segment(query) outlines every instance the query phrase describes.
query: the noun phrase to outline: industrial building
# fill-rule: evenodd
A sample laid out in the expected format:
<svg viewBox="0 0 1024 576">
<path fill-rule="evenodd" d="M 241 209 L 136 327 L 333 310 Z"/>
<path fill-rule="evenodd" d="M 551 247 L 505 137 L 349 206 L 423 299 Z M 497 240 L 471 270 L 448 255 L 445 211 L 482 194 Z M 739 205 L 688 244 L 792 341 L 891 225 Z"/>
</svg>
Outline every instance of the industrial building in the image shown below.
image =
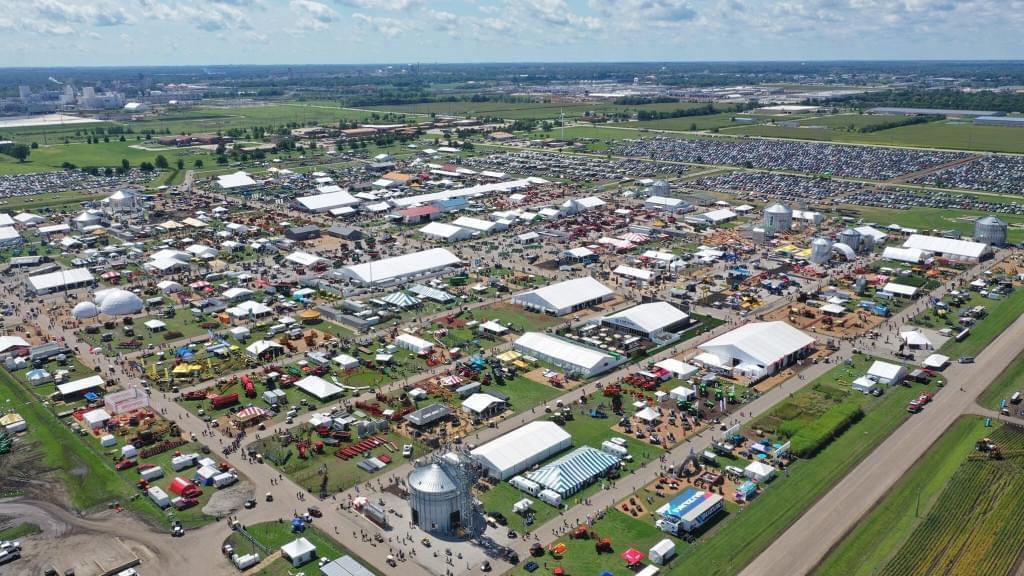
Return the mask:
<svg viewBox="0 0 1024 576">
<path fill-rule="evenodd" d="M 704 366 L 709 369 L 756 379 L 772 375 L 811 354 L 816 340 L 783 321 L 757 322 L 746 324 L 700 345 L 699 349 L 704 351 L 693 358 L 693 362 Z"/>
<path fill-rule="evenodd" d="M 514 342 L 513 349 L 519 352 L 541 360 L 562 369 L 569 375 L 585 378 L 589 378 L 605 372 L 624 362 L 628 359 L 623 355 L 586 346 L 560 337 L 538 332 L 526 332 Z"/>
<path fill-rule="evenodd" d="M 589 308 L 611 299 L 614 295 L 614 291 L 602 284 L 594 278 L 588 276 L 580 278 L 569 280 L 513 296 L 512 303 L 520 305 L 527 309 L 556 316 L 560 316 Z"/>
<path fill-rule="evenodd" d="M 454 267 L 463 261 L 449 251 L 441 247 L 354 265 L 346 266 L 336 272 L 337 275 L 354 283 L 368 285 L 381 285 L 406 281 L 417 277 L 421 277 L 440 272 L 448 268 Z"/>
<path fill-rule="evenodd" d="M 549 421 L 535 421 L 527 424 L 472 450 L 469 455 L 482 466 L 489 476 L 502 480 L 506 480 L 572 446 L 572 437 L 557 424 Z"/>
<path fill-rule="evenodd" d="M 469 459 L 459 454 L 451 453 L 435 458 L 429 463 L 417 465 L 407 478 L 412 522 L 426 532 L 443 537 L 472 536 L 483 529 L 482 515 L 473 502 L 472 488 L 476 480 L 476 474 Z"/>
</svg>

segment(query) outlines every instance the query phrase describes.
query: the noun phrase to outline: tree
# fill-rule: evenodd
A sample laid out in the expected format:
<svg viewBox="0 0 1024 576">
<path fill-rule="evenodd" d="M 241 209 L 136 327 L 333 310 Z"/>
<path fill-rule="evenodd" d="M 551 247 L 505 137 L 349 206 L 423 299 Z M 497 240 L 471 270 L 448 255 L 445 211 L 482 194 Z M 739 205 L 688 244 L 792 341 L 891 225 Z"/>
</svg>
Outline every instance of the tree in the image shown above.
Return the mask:
<svg viewBox="0 0 1024 576">
<path fill-rule="evenodd" d="M 225 154 L 226 148 L 225 144 L 222 142 L 217 145 L 216 149 L 216 153 L 218 156 L 222 156 Z"/>
<path fill-rule="evenodd" d="M 152 172 L 155 168 L 153 164 L 147 161 L 143 161 L 140 165 L 140 169 L 144 172 Z"/>
<path fill-rule="evenodd" d="M 29 146 L 24 144 L 15 144 L 8 149 L 7 154 L 17 159 L 19 163 L 23 163 L 29 156 L 31 151 Z"/>
<path fill-rule="evenodd" d="M 122 159 L 121 164 L 122 171 L 123 170 L 127 172 L 130 168 L 130 164 L 128 160 L 126 159 Z"/>
<path fill-rule="evenodd" d="M 164 155 L 157 155 L 155 159 L 155 166 L 160 169 L 167 169 L 169 166 L 167 159 Z"/>
<path fill-rule="evenodd" d="M 176 161 L 176 166 L 178 170 L 180 170 L 184 168 L 184 160 L 180 158 Z"/>
<path fill-rule="evenodd" d="M 30 146 L 32 150 L 38 149 L 39 146 L 37 142 L 32 142 Z"/>
<path fill-rule="evenodd" d="M 199 169 L 203 167 L 203 161 L 200 159 L 196 159 L 193 164 L 195 168 Z"/>
<path fill-rule="evenodd" d="M 223 165 L 228 163 L 229 161 L 227 157 L 223 155 L 219 155 L 216 160 L 218 164 Z"/>
</svg>

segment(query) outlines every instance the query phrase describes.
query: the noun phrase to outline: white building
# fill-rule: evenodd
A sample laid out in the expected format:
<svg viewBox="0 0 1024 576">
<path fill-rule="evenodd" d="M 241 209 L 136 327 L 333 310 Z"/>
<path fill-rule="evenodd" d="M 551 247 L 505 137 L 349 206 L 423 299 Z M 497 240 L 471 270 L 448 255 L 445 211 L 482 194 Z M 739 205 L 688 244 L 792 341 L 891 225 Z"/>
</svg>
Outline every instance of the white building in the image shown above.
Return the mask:
<svg viewBox="0 0 1024 576">
<path fill-rule="evenodd" d="M 679 332 L 689 324 L 689 315 L 667 302 L 652 302 L 632 307 L 601 319 L 601 324 L 612 328 L 617 331 L 630 334 L 652 340 L 668 337 L 665 333 Z"/>
<path fill-rule="evenodd" d="M 313 396 L 322 401 L 329 400 L 342 394 L 344 390 L 336 385 L 325 380 L 319 376 L 310 375 L 294 383 L 296 387 Z"/>
<path fill-rule="evenodd" d="M 26 281 L 30 291 L 37 295 L 47 294 L 53 292 L 65 290 L 69 290 L 95 284 L 95 279 L 89 270 L 85 268 L 76 268 L 28 277 Z"/>
<path fill-rule="evenodd" d="M 395 338 L 395 344 L 401 348 L 408 350 L 418 355 L 427 354 L 434 348 L 432 343 L 412 334 L 403 333 Z"/>
<path fill-rule="evenodd" d="M 243 171 L 239 171 L 231 174 L 223 175 L 218 176 L 218 186 L 224 190 L 238 190 L 248 188 L 255 185 L 256 181 Z"/>
<path fill-rule="evenodd" d="M 554 422 L 544 421 L 534 421 L 514 430 L 475 449 L 470 452 L 471 457 L 485 468 L 489 475 L 500 480 L 505 480 L 572 446 L 572 437 Z"/>
<path fill-rule="evenodd" d="M 694 357 L 693 361 L 710 369 L 746 376 L 755 379 L 771 375 L 805 357 L 812 351 L 815 340 L 801 331 L 782 321 L 758 322 L 746 324 L 698 346 L 703 352 Z"/>
<path fill-rule="evenodd" d="M 588 276 L 566 281 L 519 294 L 512 297 L 511 302 L 527 309 L 553 315 L 560 316 L 595 306 L 600 303 L 611 299 L 614 295 L 614 291 L 602 284 L 594 278 Z"/>
<path fill-rule="evenodd" d="M 319 193 L 314 195 L 299 197 L 295 200 L 301 208 L 307 211 L 317 213 L 328 212 L 334 209 L 358 205 L 362 200 L 353 196 L 346 190 L 341 189 L 337 186 L 326 186 L 318 189 Z"/>
<path fill-rule="evenodd" d="M 932 236 L 913 234 L 907 238 L 903 245 L 904 248 L 913 248 L 932 253 L 936 256 L 952 260 L 966 262 L 979 262 L 982 257 L 990 252 L 991 248 L 983 243 Z"/>
<path fill-rule="evenodd" d="M 568 373 L 587 378 L 606 372 L 627 360 L 625 356 L 589 347 L 566 339 L 540 332 L 526 332 L 514 342 L 513 348 L 521 353 L 540 359 L 564 370 Z"/>
<path fill-rule="evenodd" d="M 343 278 L 359 284 L 376 285 L 406 281 L 421 276 L 442 271 L 447 268 L 454 267 L 463 261 L 449 251 L 440 247 L 427 250 L 344 267 L 337 273 Z"/>
<path fill-rule="evenodd" d="M 473 233 L 470 229 L 450 224 L 438 222 L 431 222 L 419 229 L 419 232 L 425 236 L 446 242 L 454 242 L 464 240 L 471 238 Z"/>
<path fill-rule="evenodd" d="M 687 212 L 693 210 L 693 205 L 683 199 L 660 196 L 651 196 L 645 200 L 645 208 L 651 210 L 660 210 L 672 212 Z"/>
<path fill-rule="evenodd" d="M 903 366 L 882 361 L 875 361 L 868 370 L 867 375 L 882 384 L 893 385 L 899 384 L 907 377 L 907 369 Z"/>
</svg>

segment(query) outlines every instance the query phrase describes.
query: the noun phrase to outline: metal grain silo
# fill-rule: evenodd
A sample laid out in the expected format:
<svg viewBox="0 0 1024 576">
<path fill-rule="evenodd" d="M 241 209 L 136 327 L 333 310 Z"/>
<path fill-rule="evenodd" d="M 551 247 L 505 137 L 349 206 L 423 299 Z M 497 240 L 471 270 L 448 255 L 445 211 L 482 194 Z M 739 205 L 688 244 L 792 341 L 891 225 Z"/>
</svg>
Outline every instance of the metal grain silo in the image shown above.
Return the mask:
<svg viewBox="0 0 1024 576">
<path fill-rule="evenodd" d="M 1007 223 L 996 217 L 992 216 L 986 216 L 975 222 L 974 235 L 974 241 L 996 246 L 1001 246 L 1006 244 L 1007 240 Z"/>
<path fill-rule="evenodd" d="M 860 250 L 861 238 L 861 234 L 852 228 L 849 228 L 839 233 L 838 242 L 847 245 L 855 251 Z"/>
<path fill-rule="evenodd" d="M 775 204 L 766 208 L 764 212 L 764 228 L 766 233 L 771 234 L 782 232 L 788 232 L 792 227 L 792 210 L 786 206 L 781 204 Z"/>
<path fill-rule="evenodd" d="M 470 460 L 453 452 L 441 457 L 435 457 L 431 463 L 417 465 L 410 474 L 407 480 L 412 518 L 412 522 L 425 531 L 441 536 L 460 537 L 477 535 L 483 528 L 482 515 L 472 495 L 471 489 L 477 478 L 477 474 Z"/>
<path fill-rule="evenodd" d="M 810 261 L 817 265 L 823 264 L 829 260 L 832 248 L 832 243 L 830 240 L 823 238 L 814 238 L 811 243 L 811 250 Z"/>
</svg>

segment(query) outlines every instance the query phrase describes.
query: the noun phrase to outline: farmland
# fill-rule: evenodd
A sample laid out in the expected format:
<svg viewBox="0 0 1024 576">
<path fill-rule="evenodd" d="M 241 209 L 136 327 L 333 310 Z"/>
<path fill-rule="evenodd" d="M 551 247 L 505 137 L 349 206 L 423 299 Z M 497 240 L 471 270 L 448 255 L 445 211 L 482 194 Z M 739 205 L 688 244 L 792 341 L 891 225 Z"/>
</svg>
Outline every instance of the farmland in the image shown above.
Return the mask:
<svg viewBox="0 0 1024 576">
<path fill-rule="evenodd" d="M 638 110 L 659 111 L 669 111 L 695 108 L 703 105 L 696 103 L 676 102 L 639 105 L 618 105 L 608 102 L 576 103 L 542 102 L 479 102 L 459 101 L 387 106 L 374 106 L 369 108 L 383 112 L 387 112 L 426 115 L 433 114 L 473 116 L 492 116 L 510 120 L 523 119 L 557 119 L 563 112 L 567 119 L 577 117 L 589 112 L 601 114 L 632 113 Z"/>
<path fill-rule="evenodd" d="M 1020 475 L 1021 452 L 1024 448 L 1024 429 L 1007 425 L 990 432 L 991 439 L 1003 451 L 1003 460 L 990 459 L 984 454 L 970 454 L 952 476 L 932 508 L 915 528 L 893 557 L 884 566 L 878 573 L 891 576 L 938 574 L 1009 574 L 1024 548 L 1024 500 L 1019 497 L 1024 485 L 1024 475 Z"/>
<path fill-rule="evenodd" d="M 868 576 L 877 572 L 908 537 L 910 533 L 921 521 L 921 512 L 927 513 L 934 506 L 947 483 L 963 461 L 974 450 L 974 442 L 986 433 L 982 418 L 964 418 L 955 422 L 922 459 L 893 488 L 871 513 L 863 519 L 832 553 L 827 556 L 815 572 L 818 576 Z M 882 533 L 886 534 L 885 539 L 877 536 Z"/>
<path fill-rule="evenodd" d="M 959 209 L 948 209 L 917 207 L 911 210 L 899 210 L 861 206 L 844 206 L 844 208 L 857 212 L 862 220 L 880 225 L 898 224 L 902 226 L 922 230 L 943 230 L 954 229 L 966 235 L 973 234 L 973 222 L 966 218 L 971 217 L 981 217 L 988 214 L 984 212 Z M 1000 214 L 1000 218 L 1009 223 L 1008 239 L 1011 243 L 1024 241 L 1024 217 L 1007 214 Z M 1000 197 L 984 196 L 985 201 L 999 201 Z"/>
</svg>

